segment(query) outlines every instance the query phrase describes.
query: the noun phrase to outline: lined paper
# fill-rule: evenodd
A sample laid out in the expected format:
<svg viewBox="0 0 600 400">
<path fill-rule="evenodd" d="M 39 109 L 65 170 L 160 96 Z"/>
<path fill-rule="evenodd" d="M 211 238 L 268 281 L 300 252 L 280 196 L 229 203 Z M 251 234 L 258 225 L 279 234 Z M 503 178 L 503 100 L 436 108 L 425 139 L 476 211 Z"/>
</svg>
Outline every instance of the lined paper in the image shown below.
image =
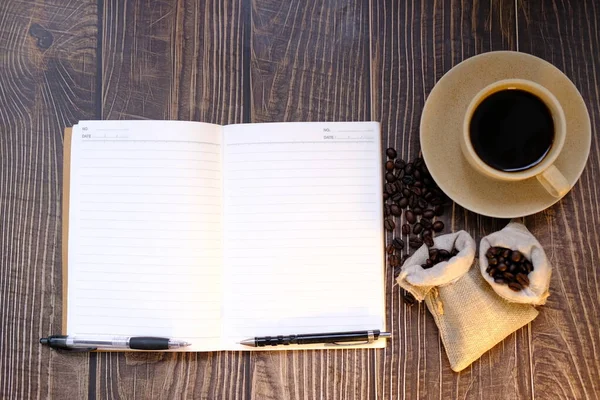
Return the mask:
<svg viewBox="0 0 600 400">
<path fill-rule="evenodd" d="M 378 123 L 287 123 L 283 124 L 228 125 L 224 130 L 224 200 L 223 345 L 225 349 L 242 349 L 236 342 L 253 336 L 384 328 L 383 255 L 380 142 Z"/>
<path fill-rule="evenodd" d="M 170 121 L 84 121 L 74 128 L 72 144 L 70 203 L 68 333 L 75 335 L 153 335 L 187 339 L 195 345 L 188 350 L 220 350 L 222 297 L 222 164 L 221 127 L 216 125 Z"/>
</svg>

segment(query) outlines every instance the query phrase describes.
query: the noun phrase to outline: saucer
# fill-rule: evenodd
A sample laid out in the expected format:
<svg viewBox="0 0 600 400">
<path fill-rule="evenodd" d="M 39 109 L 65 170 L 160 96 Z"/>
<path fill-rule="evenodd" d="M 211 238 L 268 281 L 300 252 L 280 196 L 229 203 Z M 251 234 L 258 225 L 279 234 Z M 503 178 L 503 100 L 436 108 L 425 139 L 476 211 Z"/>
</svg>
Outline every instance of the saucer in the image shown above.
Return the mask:
<svg viewBox="0 0 600 400">
<path fill-rule="evenodd" d="M 468 59 L 457 65 L 444 75 L 435 86 L 426 101 L 421 119 L 420 130 L 420 140 L 423 157 L 432 176 L 440 188 L 453 200 L 464 208 L 483 215 L 500 218 L 512 218 L 533 214 L 550 207 L 560 199 L 551 196 L 535 178 L 514 182 L 503 182 L 489 178 L 472 168 L 463 155 L 460 144 L 464 116 L 471 100 L 483 88 L 496 81 L 515 78 L 531 80 L 547 88 L 556 96 L 564 110 L 567 123 L 567 135 L 563 149 L 554 165 L 560 170 L 572 187 L 578 180 L 585 166 L 591 146 L 591 123 L 586 106 L 580 93 L 568 77 L 550 63 L 529 54 L 507 51 L 483 53 Z"/>
</svg>

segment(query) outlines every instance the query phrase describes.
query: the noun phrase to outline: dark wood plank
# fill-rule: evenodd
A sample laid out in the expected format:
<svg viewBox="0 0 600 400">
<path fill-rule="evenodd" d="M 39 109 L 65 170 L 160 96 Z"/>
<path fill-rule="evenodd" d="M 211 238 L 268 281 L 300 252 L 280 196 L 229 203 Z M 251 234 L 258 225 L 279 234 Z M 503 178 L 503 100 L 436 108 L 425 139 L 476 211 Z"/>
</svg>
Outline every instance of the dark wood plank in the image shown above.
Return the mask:
<svg viewBox="0 0 600 400">
<path fill-rule="evenodd" d="M 369 15 L 368 2 L 359 0 L 335 0 L 322 2 L 254 0 L 252 4 L 251 47 L 251 118 L 251 122 L 333 120 L 369 120 L 369 49 L 368 39 Z M 374 351 L 360 350 L 326 350 L 328 351 L 258 352 L 251 354 L 251 397 L 257 399 L 307 399 L 311 398 L 354 399 L 374 398 L 374 372 L 372 358 Z"/>
<path fill-rule="evenodd" d="M 82 119 L 95 118 L 96 42 L 97 22 L 95 1 L 55 0 L 40 2 L 10 0 L 0 2 L 0 127 L 0 260 L 0 398 L 83 398 L 87 396 L 88 354 L 64 355 L 39 345 L 39 337 L 60 332 L 62 323 L 61 248 L 61 206 L 63 129 Z"/>
<path fill-rule="evenodd" d="M 330 0 L 321 2 L 254 0 L 252 4 L 251 46 L 252 50 L 251 65 L 251 122 L 287 121 L 366 120 L 370 119 L 369 110 L 369 10 L 367 0 Z"/>
<path fill-rule="evenodd" d="M 419 128 L 421 113 L 427 96 L 437 81 L 453 66 L 467 58 L 486 51 L 516 49 L 515 3 L 511 0 L 475 1 L 405 1 L 373 0 L 372 5 L 372 119 L 381 121 L 385 146 L 395 147 L 404 159 L 412 159 L 419 154 Z M 524 328 L 513 334 L 462 372 L 454 374 L 451 370 L 434 321 L 424 305 L 407 306 L 403 303 L 393 277 L 392 271 L 388 271 L 386 292 L 388 311 L 388 325 L 393 332 L 393 339 L 383 354 L 377 354 L 377 393 L 383 398 L 529 398 L 531 394 L 529 354 L 529 327 Z M 442 219 L 453 232 L 464 228 L 478 241 L 483 236 L 501 228 L 507 221 L 483 217 L 454 205 Z"/>
<path fill-rule="evenodd" d="M 102 117 L 108 119 L 182 119 L 224 124 L 242 122 L 244 109 L 242 91 L 244 75 L 242 70 L 244 34 L 241 1 L 153 0 L 130 2 L 104 0 L 102 32 Z M 151 354 L 141 355 L 133 353 L 98 354 L 96 381 L 98 398 L 244 398 L 246 383 L 246 372 L 249 355 L 245 353 L 222 352 L 218 353 L 170 354 Z"/>
<path fill-rule="evenodd" d="M 518 26 L 520 50 L 536 55 L 554 64 L 570 78 L 582 94 L 590 114 L 593 134 L 591 152 L 583 175 L 570 194 L 553 207 L 526 220 L 545 247 L 554 267 L 551 285 L 552 294 L 538 317 L 532 324 L 532 351 L 534 394 L 536 398 L 577 398 L 596 399 L 600 397 L 600 305 L 600 275 L 597 268 L 600 242 L 600 188 L 597 183 L 600 174 L 600 98 L 598 83 L 600 79 L 600 5 L 594 0 L 566 1 L 539 0 L 519 0 Z"/>
</svg>

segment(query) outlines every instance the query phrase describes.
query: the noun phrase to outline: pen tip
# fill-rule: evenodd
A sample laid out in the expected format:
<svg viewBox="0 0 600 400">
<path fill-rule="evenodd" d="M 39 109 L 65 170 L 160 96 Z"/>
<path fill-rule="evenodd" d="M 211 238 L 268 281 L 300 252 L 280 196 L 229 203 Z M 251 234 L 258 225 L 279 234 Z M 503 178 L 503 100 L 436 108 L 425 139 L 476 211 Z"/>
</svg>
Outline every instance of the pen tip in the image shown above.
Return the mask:
<svg viewBox="0 0 600 400">
<path fill-rule="evenodd" d="M 40 344 L 46 345 L 47 343 L 48 345 L 48 339 L 46 338 L 40 338 Z"/>
<path fill-rule="evenodd" d="M 246 339 L 239 342 L 239 344 L 246 346 L 256 347 L 255 339 L 253 338 L 251 339 Z"/>
</svg>

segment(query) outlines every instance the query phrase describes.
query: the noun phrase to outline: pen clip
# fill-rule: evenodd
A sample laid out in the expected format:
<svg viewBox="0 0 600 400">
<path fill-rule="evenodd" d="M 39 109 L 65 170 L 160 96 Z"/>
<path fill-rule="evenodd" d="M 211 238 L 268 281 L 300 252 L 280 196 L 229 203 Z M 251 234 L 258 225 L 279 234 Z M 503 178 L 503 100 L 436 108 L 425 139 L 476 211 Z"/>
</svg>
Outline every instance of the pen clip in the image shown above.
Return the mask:
<svg viewBox="0 0 600 400">
<path fill-rule="evenodd" d="M 356 342 L 339 342 L 325 343 L 324 346 L 327 347 L 333 347 L 337 346 L 341 347 L 354 346 L 364 345 L 373 343 L 375 341 L 371 341 L 367 340 L 366 341 Z"/>
</svg>

